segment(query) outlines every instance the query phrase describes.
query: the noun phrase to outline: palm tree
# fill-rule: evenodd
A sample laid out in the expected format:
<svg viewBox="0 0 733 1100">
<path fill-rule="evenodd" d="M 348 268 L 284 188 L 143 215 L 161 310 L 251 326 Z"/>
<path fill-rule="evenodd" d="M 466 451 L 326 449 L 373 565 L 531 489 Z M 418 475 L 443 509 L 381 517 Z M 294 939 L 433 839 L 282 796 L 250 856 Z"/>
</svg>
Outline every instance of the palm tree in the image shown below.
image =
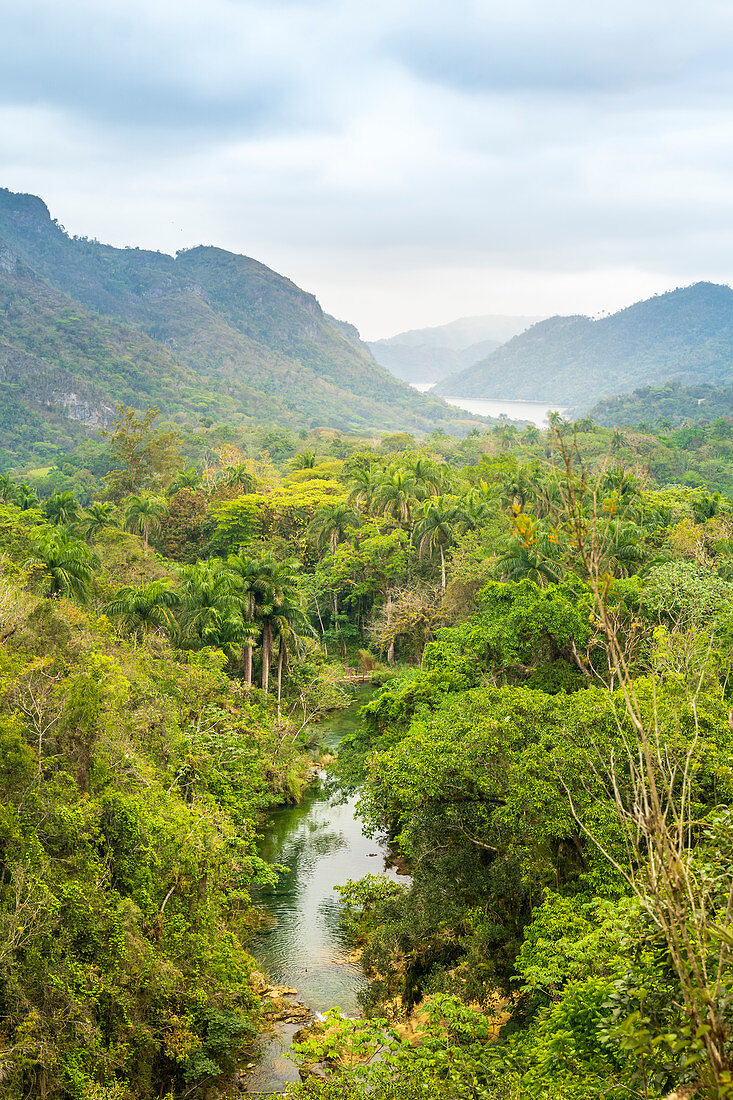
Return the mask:
<svg viewBox="0 0 733 1100">
<path fill-rule="evenodd" d="M 475 530 L 486 525 L 496 513 L 496 490 L 482 479 L 478 486 L 471 488 L 461 500 L 460 509 L 460 522 L 463 530 Z"/>
<path fill-rule="evenodd" d="M 505 451 L 509 451 L 517 438 L 518 432 L 517 426 L 514 422 L 507 420 L 502 420 L 496 427 L 492 429 L 492 433 L 498 438 L 501 450 Z"/>
<path fill-rule="evenodd" d="M 621 432 L 616 428 L 612 434 L 610 448 L 611 453 L 615 455 L 624 446 L 628 445 L 628 437 Z"/>
<path fill-rule="evenodd" d="M 180 598 L 179 594 L 173 587 L 169 579 L 161 579 L 139 587 L 125 586 L 119 589 L 114 599 L 108 602 L 105 609 L 108 615 L 119 618 L 126 629 L 140 636 L 146 634 L 152 629 L 158 629 L 170 634 L 176 625 L 170 608 L 177 606 Z"/>
<path fill-rule="evenodd" d="M 533 525 L 532 537 L 512 538 L 506 550 L 497 563 L 501 579 L 515 581 L 530 579 L 542 587 L 548 583 L 558 582 L 562 573 L 562 567 L 553 556 L 557 551 L 556 539 L 552 531 L 546 529 L 543 524 Z"/>
<path fill-rule="evenodd" d="M 548 425 L 551 430 L 560 433 L 567 425 L 567 421 L 565 421 L 559 411 L 553 410 L 548 413 Z"/>
<path fill-rule="evenodd" d="M 506 475 L 501 484 L 501 495 L 502 503 L 509 507 L 523 509 L 528 499 L 533 495 L 534 485 L 531 478 L 528 474 L 526 466 L 518 466 L 513 472 Z"/>
<path fill-rule="evenodd" d="M 345 503 L 340 502 L 332 505 L 325 505 L 318 509 L 311 524 L 311 532 L 315 535 L 317 543 L 321 546 L 327 546 L 333 555 L 339 543 L 351 529 L 359 526 L 359 519 L 355 512 Z"/>
<path fill-rule="evenodd" d="M 301 601 L 297 574 L 299 566 L 290 560 L 278 561 L 271 552 L 266 552 L 258 558 L 258 574 L 255 589 L 255 615 L 262 628 L 262 688 L 266 693 L 269 689 L 269 679 L 274 650 L 275 639 L 279 639 L 278 674 L 281 681 L 283 666 L 286 659 L 289 624 L 300 623 L 299 612 Z"/>
<path fill-rule="evenodd" d="M 151 533 L 160 529 L 166 509 L 166 502 L 160 498 L 143 495 L 131 495 L 127 501 L 124 514 L 124 525 L 126 530 L 132 531 L 141 535 L 146 549 L 149 544 L 149 537 Z"/>
<path fill-rule="evenodd" d="M 281 700 L 283 674 L 288 672 L 288 647 L 290 640 L 311 627 L 304 612 L 302 600 L 294 570 L 288 577 L 284 571 L 280 574 L 281 588 L 278 600 L 274 606 L 274 612 L 272 616 L 272 625 L 277 637 L 278 649 L 277 674 L 277 694 L 278 714 Z"/>
<path fill-rule="evenodd" d="M 31 538 L 31 552 L 24 565 L 38 574 L 42 582 L 48 588 L 47 595 L 50 599 L 63 596 L 74 596 L 82 603 L 88 598 L 97 558 L 84 542 L 70 537 L 67 528 L 60 526 L 53 530 L 37 532 Z"/>
<path fill-rule="evenodd" d="M 221 647 L 232 656 L 237 642 L 241 640 L 242 622 L 239 578 L 218 559 L 212 559 L 182 567 L 179 595 L 181 609 L 180 630 L 182 640 Z"/>
<path fill-rule="evenodd" d="M 258 605 L 262 602 L 267 591 L 267 575 L 262 569 L 260 559 L 240 553 L 230 555 L 227 561 L 227 567 L 239 580 L 238 595 L 243 616 L 242 629 L 242 664 L 247 686 L 252 687 L 252 661 L 254 645 L 260 633 L 260 629 L 256 622 Z"/>
<path fill-rule="evenodd" d="M 260 630 L 256 622 L 250 621 L 243 621 L 241 629 L 241 637 L 243 656 L 243 667 L 245 682 L 249 689 L 252 685 L 252 670 L 253 648 L 260 634 Z"/>
<path fill-rule="evenodd" d="M 399 527 L 405 528 L 410 524 L 412 508 L 417 499 L 415 481 L 411 474 L 399 468 L 395 472 L 385 474 L 380 480 L 377 489 L 375 500 L 383 515 L 393 516 Z"/>
<path fill-rule="evenodd" d="M 38 496 L 36 490 L 32 488 L 25 482 L 16 487 L 15 502 L 21 510 L 27 510 L 35 507 L 38 503 Z"/>
<path fill-rule="evenodd" d="M 8 503 L 15 503 L 17 489 L 14 483 L 8 474 L 2 474 L 0 477 L 0 499 Z"/>
<path fill-rule="evenodd" d="M 423 456 L 419 456 L 409 464 L 409 471 L 415 484 L 417 496 L 422 499 L 430 495 L 437 495 L 445 485 L 449 477 L 448 467 L 441 465 L 430 459 Z"/>
<path fill-rule="evenodd" d="M 80 506 L 72 491 L 57 492 L 46 500 L 43 511 L 50 522 L 55 525 L 62 525 L 70 528 L 79 521 L 80 513 Z"/>
<path fill-rule="evenodd" d="M 307 449 L 300 453 L 295 455 L 291 461 L 291 464 L 294 470 L 312 469 L 316 464 L 316 453 Z"/>
<path fill-rule="evenodd" d="M 645 531 L 634 523 L 626 522 L 615 522 L 610 525 L 608 533 L 607 551 L 609 558 L 609 565 L 615 565 L 622 576 L 627 577 L 638 569 L 645 559 L 644 535 Z"/>
<path fill-rule="evenodd" d="M 240 463 L 227 469 L 224 478 L 225 484 L 229 486 L 238 486 L 242 489 L 244 493 L 252 493 L 256 485 L 256 478 L 246 463 Z"/>
<path fill-rule="evenodd" d="M 201 473 L 193 466 L 178 471 L 168 490 L 167 494 L 169 497 L 174 495 L 182 489 L 188 489 L 195 490 L 200 488 L 203 479 Z"/>
<path fill-rule="evenodd" d="M 115 506 L 109 502 L 96 502 L 90 505 L 82 522 L 84 527 L 87 540 L 91 543 L 105 529 L 117 524 L 114 518 Z"/>
<path fill-rule="evenodd" d="M 318 545 L 328 547 L 332 555 L 336 552 L 337 546 L 347 533 L 360 525 L 359 516 L 346 504 L 341 502 L 336 504 L 324 506 L 318 509 L 311 524 L 311 532 L 315 534 Z M 333 608 L 334 624 L 338 632 L 338 593 L 334 587 L 333 596 Z"/>
<path fill-rule="evenodd" d="M 721 497 L 719 493 L 715 493 L 711 495 L 707 492 L 701 489 L 691 500 L 691 508 L 695 524 L 702 524 L 719 513 Z"/>
<path fill-rule="evenodd" d="M 260 570 L 258 584 L 258 595 L 256 607 L 256 614 L 262 629 L 262 645 L 261 649 L 262 661 L 261 686 L 266 693 L 269 689 L 269 678 L 273 652 L 273 620 L 277 598 L 280 594 L 279 564 L 271 552 L 266 552 L 259 560 Z"/>
<path fill-rule="evenodd" d="M 443 495 L 424 504 L 421 518 L 415 527 L 415 537 L 420 555 L 428 548 L 432 553 L 437 547 L 440 555 L 442 588 L 445 592 L 446 584 L 445 548 L 454 540 L 454 534 L 458 525 L 465 518 L 458 504 Z"/>
<path fill-rule="evenodd" d="M 362 509 L 369 514 L 376 498 L 382 475 L 371 469 L 362 469 L 358 468 L 351 474 L 351 484 L 349 492 L 349 501 L 357 507 Z"/>
</svg>

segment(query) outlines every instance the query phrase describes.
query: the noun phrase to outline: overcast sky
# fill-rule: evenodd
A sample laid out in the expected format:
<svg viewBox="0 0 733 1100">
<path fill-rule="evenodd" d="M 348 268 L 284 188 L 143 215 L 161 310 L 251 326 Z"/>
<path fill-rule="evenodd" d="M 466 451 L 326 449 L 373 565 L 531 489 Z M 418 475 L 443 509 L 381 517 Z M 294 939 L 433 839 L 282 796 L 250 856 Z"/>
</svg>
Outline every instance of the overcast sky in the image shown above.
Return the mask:
<svg viewBox="0 0 733 1100">
<path fill-rule="evenodd" d="M 0 185 L 39 194 L 70 232 L 170 251 L 205 242 L 252 255 L 316 293 L 325 309 L 356 324 L 367 338 L 480 313 L 599 312 L 699 278 L 733 281 L 733 4 L 728 0 L 606 0 L 129 0 L 0 0 Z"/>
</svg>

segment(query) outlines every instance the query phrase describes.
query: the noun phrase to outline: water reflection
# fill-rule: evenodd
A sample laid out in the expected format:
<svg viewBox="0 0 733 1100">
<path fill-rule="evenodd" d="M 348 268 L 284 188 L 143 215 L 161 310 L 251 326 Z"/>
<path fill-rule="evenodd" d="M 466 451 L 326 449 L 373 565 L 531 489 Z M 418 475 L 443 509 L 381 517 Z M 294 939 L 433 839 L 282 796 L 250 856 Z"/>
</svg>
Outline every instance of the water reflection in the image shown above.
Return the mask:
<svg viewBox="0 0 733 1100">
<path fill-rule="evenodd" d="M 339 925 L 339 902 L 333 886 L 370 874 L 383 873 L 393 881 L 399 877 L 390 864 L 385 840 L 366 837 L 355 809 L 355 797 L 345 802 L 333 801 L 322 781 L 298 806 L 280 808 L 268 816 L 260 851 L 267 860 L 285 865 L 290 869 L 281 875 L 276 886 L 262 891 L 257 900 L 274 920 L 270 928 L 255 938 L 249 948 L 271 983 L 297 988 L 299 998 L 315 1012 L 324 1012 L 334 1005 L 351 1016 L 359 1014 L 358 995 L 366 983 L 360 968 L 349 960 L 349 946 Z M 248 1091 L 267 1094 L 280 1089 L 286 1082 L 297 1080 L 296 1068 L 284 1055 L 298 1025 L 279 1023 L 273 1038 L 263 1040 L 260 1056 L 248 1082 Z M 334 718 L 324 730 L 328 744 L 334 748 L 342 736 L 354 728 L 358 711 L 366 700 L 363 692 L 353 705 Z"/>
<path fill-rule="evenodd" d="M 289 866 L 274 889 L 262 892 L 260 900 L 274 921 L 273 926 L 251 944 L 252 953 L 273 983 L 298 987 L 300 997 L 315 1011 L 323 1011 L 335 1005 L 351 1016 L 358 1012 L 357 994 L 365 984 L 359 968 L 347 961 L 348 947 L 339 924 L 338 898 L 333 886 L 372 873 L 383 873 L 392 879 L 398 876 L 387 864 L 388 856 L 384 842 L 363 836 L 361 820 L 355 814 L 355 799 L 335 805 L 321 787 L 299 806 L 280 809 L 272 815 L 273 825 L 261 849 L 266 859 Z"/>
</svg>

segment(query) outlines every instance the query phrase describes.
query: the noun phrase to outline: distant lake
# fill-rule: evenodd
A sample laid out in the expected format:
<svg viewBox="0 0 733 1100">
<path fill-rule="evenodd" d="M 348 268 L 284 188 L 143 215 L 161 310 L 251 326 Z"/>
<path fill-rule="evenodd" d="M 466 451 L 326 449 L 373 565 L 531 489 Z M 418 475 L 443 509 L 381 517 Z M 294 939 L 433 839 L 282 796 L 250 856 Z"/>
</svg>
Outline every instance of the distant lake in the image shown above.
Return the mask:
<svg viewBox="0 0 733 1100">
<path fill-rule="evenodd" d="M 445 397 L 446 403 L 478 415 L 497 418 L 503 415 L 511 419 L 528 421 L 539 427 L 547 426 L 549 411 L 565 412 L 567 408 L 561 405 L 517 400 L 497 400 Z M 423 393 L 428 392 L 435 383 L 413 383 L 413 388 Z"/>
</svg>

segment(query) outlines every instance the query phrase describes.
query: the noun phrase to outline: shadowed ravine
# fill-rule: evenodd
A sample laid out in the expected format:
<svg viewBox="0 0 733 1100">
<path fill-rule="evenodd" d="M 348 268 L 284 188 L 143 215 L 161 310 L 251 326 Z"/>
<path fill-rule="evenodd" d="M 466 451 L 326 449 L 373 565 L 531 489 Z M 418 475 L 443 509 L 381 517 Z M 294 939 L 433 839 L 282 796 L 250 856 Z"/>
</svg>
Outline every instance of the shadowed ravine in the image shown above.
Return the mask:
<svg viewBox="0 0 733 1100">
<path fill-rule="evenodd" d="M 365 837 L 360 819 L 355 816 L 355 797 L 344 803 L 332 802 L 321 783 L 308 793 L 300 805 L 278 809 L 267 817 L 261 851 L 265 859 L 288 866 L 274 889 L 262 892 L 259 901 L 275 920 L 271 931 L 258 936 L 251 945 L 252 954 L 270 982 L 298 989 L 298 999 L 307 1004 L 315 1015 L 335 1005 L 351 1016 L 359 1014 L 358 994 L 366 982 L 359 966 L 348 961 L 349 949 L 339 925 L 338 898 L 334 886 L 370 873 L 382 873 L 396 879 L 384 840 Z M 302 1024 L 277 1022 L 274 1034 L 262 1037 L 259 1054 L 249 1074 L 247 1086 L 250 1093 L 268 1094 L 279 1091 L 286 1083 L 299 1080 L 296 1065 L 285 1056 L 294 1033 Z M 342 737 L 353 729 L 359 709 L 366 700 L 369 690 L 360 692 L 354 703 L 324 724 L 323 729 L 329 749 L 336 749 Z"/>
</svg>

